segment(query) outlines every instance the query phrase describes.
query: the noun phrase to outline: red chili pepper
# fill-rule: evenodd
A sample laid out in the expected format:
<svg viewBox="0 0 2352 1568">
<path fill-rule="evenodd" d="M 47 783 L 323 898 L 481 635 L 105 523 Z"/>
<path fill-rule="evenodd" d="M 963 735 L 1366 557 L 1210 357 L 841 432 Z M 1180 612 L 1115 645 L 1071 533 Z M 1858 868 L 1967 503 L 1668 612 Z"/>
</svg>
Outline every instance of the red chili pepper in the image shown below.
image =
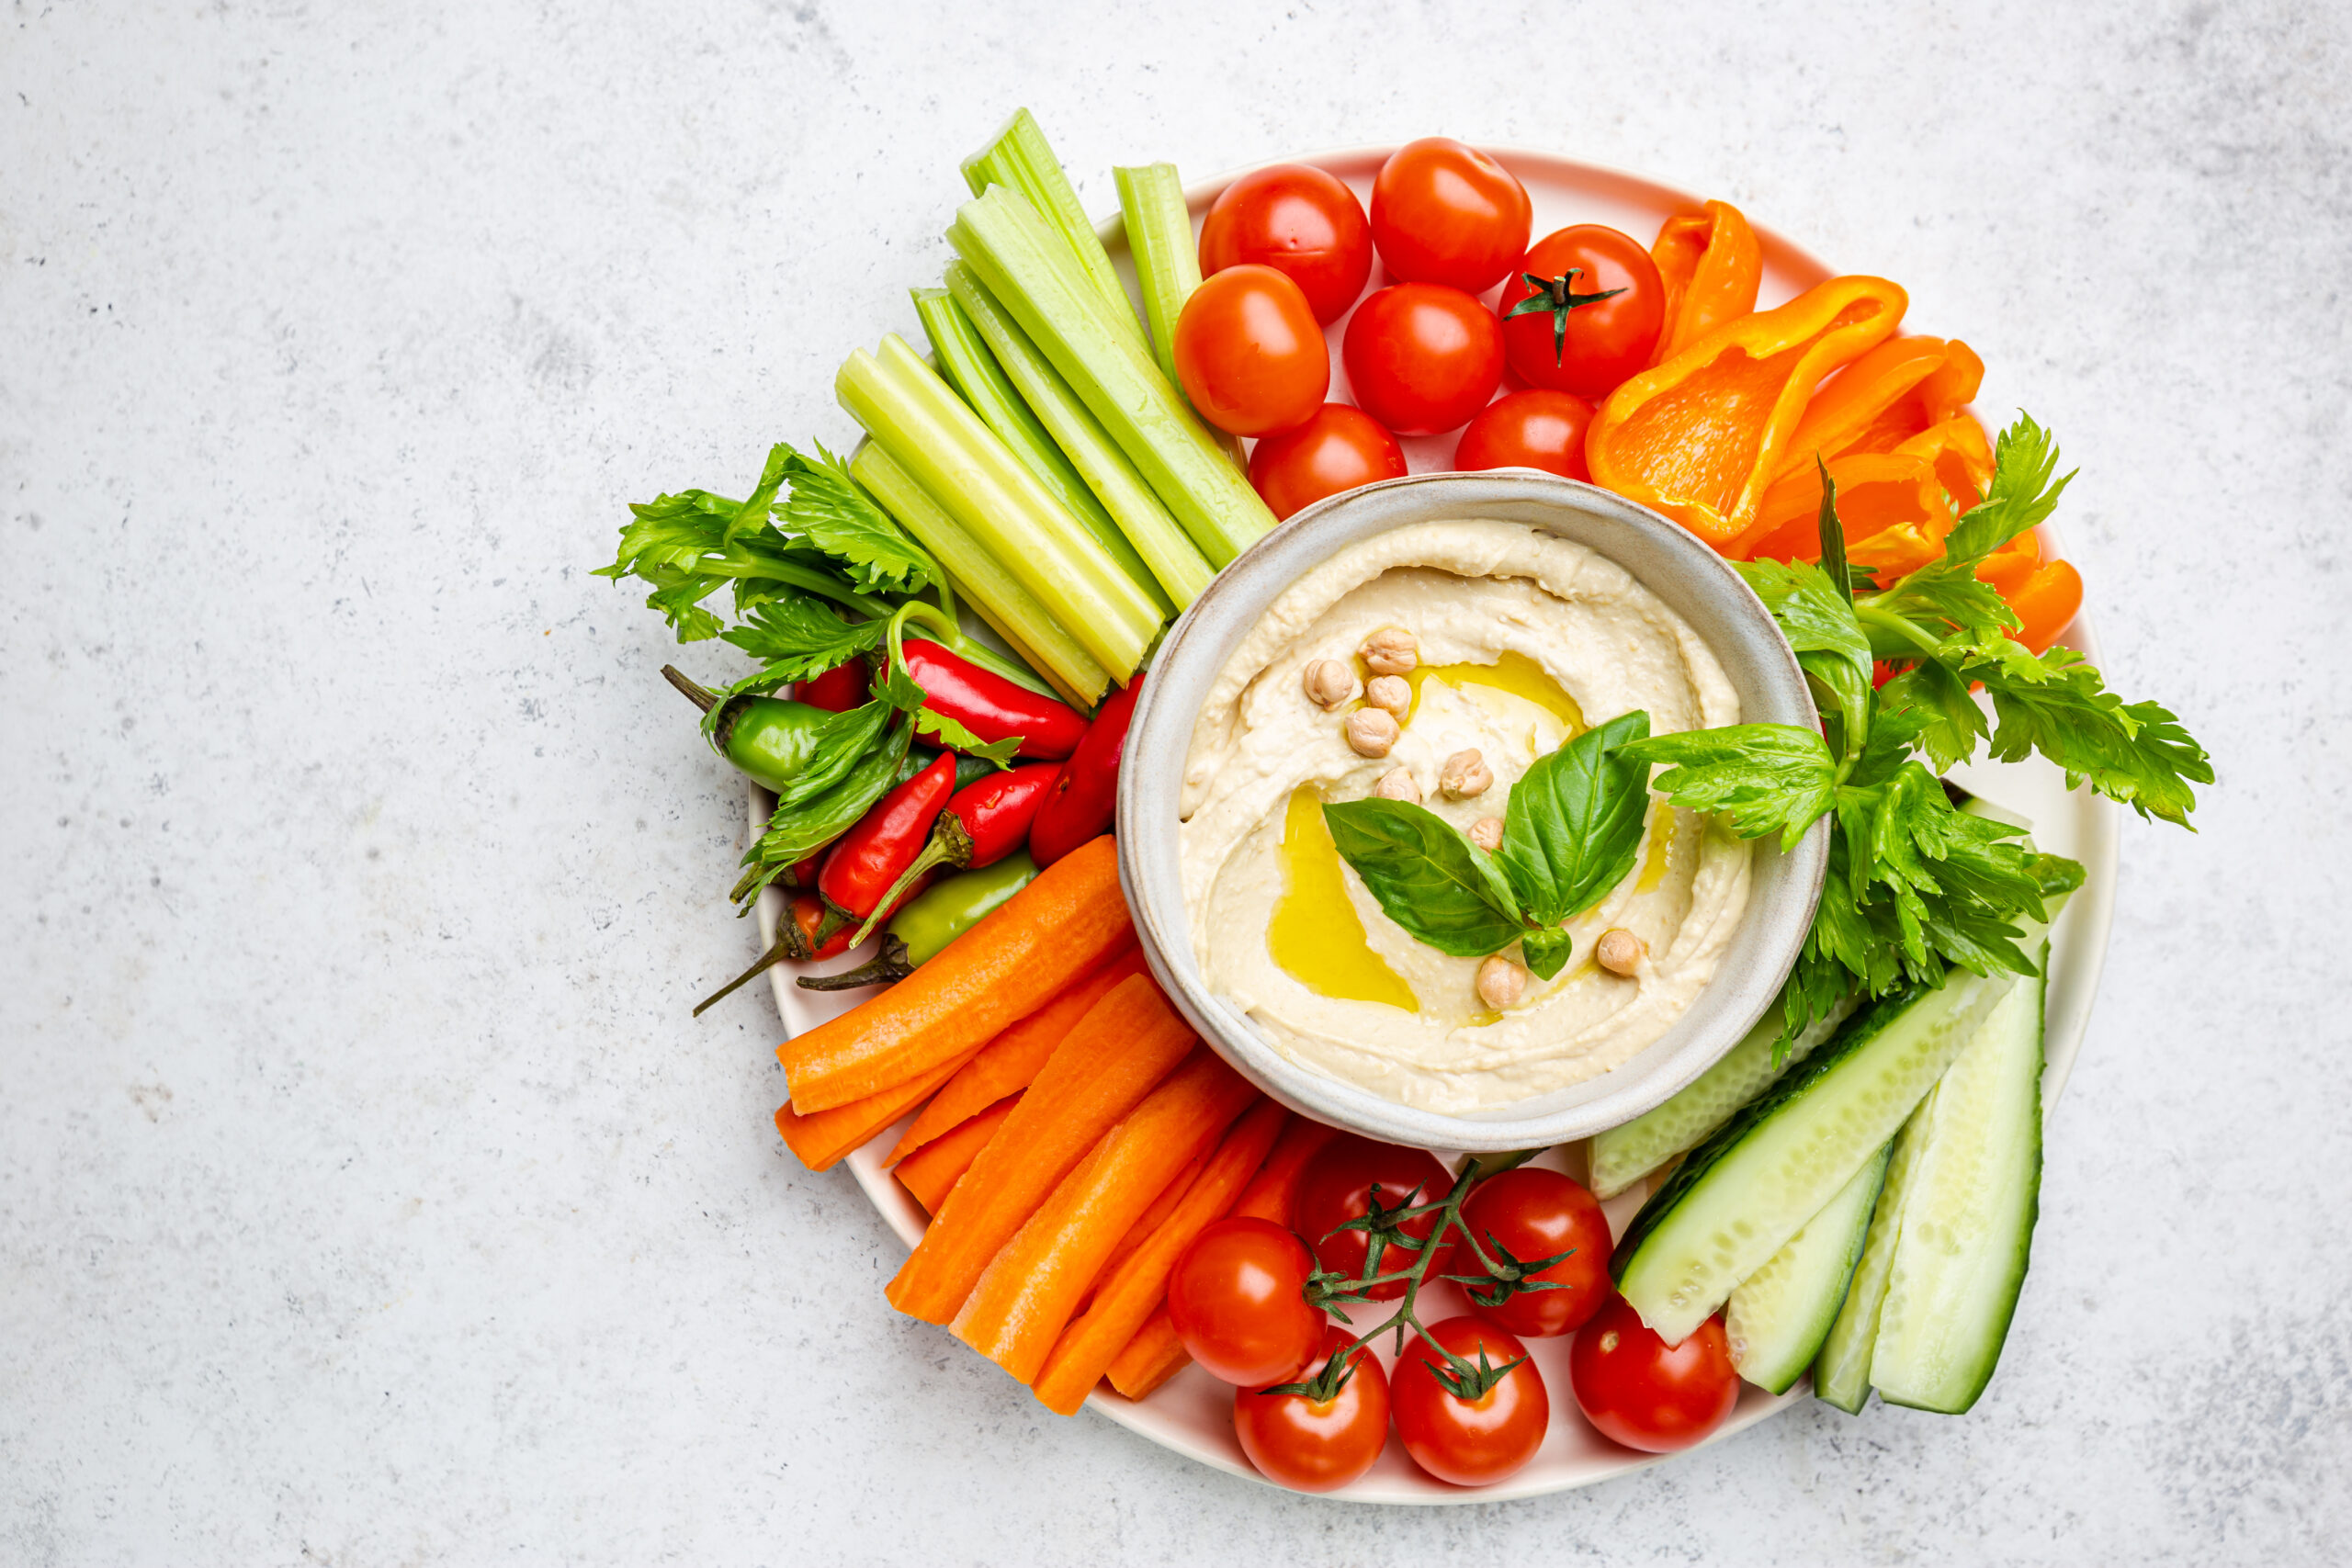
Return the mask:
<svg viewBox="0 0 2352 1568">
<path fill-rule="evenodd" d="M 1129 684 L 1105 701 L 1050 789 L 1030 830 L 1030 851 L 1041 869 L 1110 829 L 1114 815 L 1120 759 L 1144 676 L 1139 673 Z"/>
<path fill-rule="evenodd" d="M 831 908 L 814 891 L 798 895 L 790 901 L 773 944 L 750 967 L 696 1005 L 693 1015 L 697 1016 L 775 964 L 788 959 L 798 961 L 833 957 L 851 946 L 851 921 Z"/>
<path fill-rule="evenodd" d="M 797 701 L 833 713 L 845 712 L 868 701 L 870 672 L 865 660 L 854 657 L 844 663 L 797 683 L 793 694 Z"/>
<path fill-rule="evenodd" d="M 835 843 L 818 876 L 818 890 L 830 906 L 854 919 L 865 919 L 882 906 L 883 897 L 922 848 L 925 838 L 953 789 L 957 756 L 944 751 L 927 766 L 890 791 Z"/>
<path fill-rule="evenodd" d="M 925 707 L 958 722 L 985 743 L 1018 735 L 1023 739 L 1016 754 L 1024 758 L 1057 759 L 1069 757 L 1087 729 L 1087 720 L 1069 705 L 1027 690 L 927 640 L 906 639 L 900 647 L 907 671 L 926 694 Z"/>
<path fill-rule="evenodd" d="M 882 902 L 881 910 L 868 918 L 854 940 L 859 941 L 912 894 L 906 890 L 941 863 L 971 869 L 991 865 L 1020 849 L 1028 837 L 1039 807 L 1064 767 L 1043 761 L 998 773 L 967 786 L 950 799 L 933 825 L 931 840 L 908 865 Z"/>
</svg>

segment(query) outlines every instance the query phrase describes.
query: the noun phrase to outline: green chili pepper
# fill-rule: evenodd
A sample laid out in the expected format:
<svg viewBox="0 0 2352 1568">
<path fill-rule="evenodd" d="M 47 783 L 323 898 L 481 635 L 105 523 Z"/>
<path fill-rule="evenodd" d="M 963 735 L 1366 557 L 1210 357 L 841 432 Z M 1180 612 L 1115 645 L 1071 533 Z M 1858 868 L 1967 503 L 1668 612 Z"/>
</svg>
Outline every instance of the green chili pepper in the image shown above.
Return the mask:
<svg viewBox="0 0 2352 1568">
<path fill-rule="evenodd" d="M 1024 849 L 989 865 L 942 879 L 901 908 L 887 926 L 881 953 L 864 965 L 831 976 L 804 976 L 797 983 L 811 990 L 838 990 L 896 982 L 935 955 L 1036 877 L 1039 869 Z"/>
<path fill-rule="evenodd" d="M 972 784 L 1001 772 L 998 766 L 986 759 L 959 753 L 956 766 L 956 789 L 959 791 Z M 916 746 L 910 753 L 910 761 L 924 766 L 938 754 L 936 750 Z"/>
<path fill-rule="evenodd" d="M 888 716 L 887 705 L 872 704 L 849 715 L 838 715 L 798 702 L 775 697 L 743 695 L 723 701 L 669 665 L 663 667 L 664 677 L 705 712 L 704 729 L 714 750 L 756 783 L 787 799 L 797 795 L 803 798 L 834 782 L 879 731 Z M 858 716 L 865 733 L 849 735 L 855 727 L 842 721 Z"/>
<path fill-rule="evenodd" d="M 900 768 L 907 761 L 912 734 L 910 724 L 894 724 L 882 744 L 866 751 L 836 783 L 813 796 L 776 807 L 765 830 L 742 858 L 747 870 L 731 893 L 741 912 L 747 912 L 759 890 L 798 861 L 846 832 L 881 796 L 900 781 Z"/>
</svg>

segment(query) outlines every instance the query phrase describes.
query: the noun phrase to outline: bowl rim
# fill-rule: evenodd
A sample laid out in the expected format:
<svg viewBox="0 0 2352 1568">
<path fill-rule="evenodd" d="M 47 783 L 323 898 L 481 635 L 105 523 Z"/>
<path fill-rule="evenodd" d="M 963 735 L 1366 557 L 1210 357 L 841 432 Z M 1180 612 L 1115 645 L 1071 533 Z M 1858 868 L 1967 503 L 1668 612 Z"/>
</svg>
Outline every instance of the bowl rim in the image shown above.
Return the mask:
<svg viewBox="0 0 2352 1568">
<path fill-rule="evenodd" d="M 1639 1116 L 1689 1084 L 1739 1042 L 1772 1002 L 1803 946 L 1826 872 L 1827 823 L 1818 822 L 1787 852 L 1759 840 L 1757 883 L 1726 960 L 1753 945 L 1738 973 L 1719 972 L 1666 1033 L 1616 1069 L 1533 1100 L 1577 1094 L 1577 1102 L 1523 1114 L 1511 1107 L 1459 1115 L 1407 1106 L 1289 1060 L 1205 983 L 1193 956 L 1172 823 L 1201 699 L 1248 625 L 1301 578 L 1347 547 L 1396 527 L 1502 505 L 1566 507 L 1635 531 L 1684 581 L 1661 585 L 1656 570 L 1633 574 L 1661 599 L 1705 600 L 1717 614 L 1706 619 L 1678 610 L 1728 666 L 1745 666 L 1765 700 L 1744 702 L 1743 720 L 1818 724 L 1818 716 L 1793 652 L 1766 607 L 1730 564 L 1693 534 L 1652 510 L 1600 487 L 1527 468 L 1413 474 L 1354 489 L 1306 508 L 1276 526 L 1218 574 L 1162 639 L 1136 705 L 1120 768 L 1116 819 L 1120 879 L 1147 963 L 1163 989 L 1207 1044 L 1263 1091 L 1296 1111 L 1384 1141 L 1443 1150 L 1486 1153 L 1570 1142 Z M 1443 492 L 1438 510 L 1399 517 L 1389 497 L 1419 490 Z M 1215 663 L 1198 673 L 1186 669 L 1187 655 Z M 1769 923 L 1752 939 L 1746 928 L 1759 919 Z M 1176 765 L 1153 765 L 1139 759 L 1178 759 Z"/>
</svg>

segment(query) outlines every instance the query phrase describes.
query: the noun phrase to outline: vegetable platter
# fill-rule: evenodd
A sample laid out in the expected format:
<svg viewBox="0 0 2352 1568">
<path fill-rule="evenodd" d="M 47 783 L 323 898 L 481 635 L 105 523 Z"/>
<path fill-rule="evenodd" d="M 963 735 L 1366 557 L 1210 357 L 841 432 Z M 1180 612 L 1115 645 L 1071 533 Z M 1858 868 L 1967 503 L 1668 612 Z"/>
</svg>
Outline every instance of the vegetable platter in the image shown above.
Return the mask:
<svg viewBox="0 0 2352 1568">
<path fill-rule="evenodd" d="M 1412 326 L 1350 332 L 1390 278 L 1258 277 L 1231 233 L 1193 235 L 1235 177 L 1180 187 L 1167 164 L 1118 172 L 1141 259 L 1116 219 L 1058 249 L 1084 217 L 1027 115 L 970 162 L 945 288 L 914 292 L 933 357 L 891 340 L 843 366 L 840 400 L 871 435 L 846 461 L 779 448 L 745 503 L 691 491 L 639 508 L 609 575 L 643 578 L 684 643 L 721 635 L 768 668 L 721 691 L 668 672 L 706 714 L 706 737 L 754 780 L 741 903 L 757 918 L 777 1004 L 794 1099 L 777 1126 L 808 1164 L 843 1163 L 915 1256 L 890 1290 L 894 1304 L 953 1330 L 1064 1412 L 1084 1404 L 1214 1468 L 1372 1503 L 1510 1499 L 1580 1485 L 1736 1432 L 1806 1396 L 1808 1368 L 1842 1409 L 1870 1396 L 1963 1411 L 1990 1377 L 2026 1263 L 2044 1117 L 2079 1049 L 2110 922 L 2120 801 L 2179 822 L 2211 767 L 2167 712 L 2105 696 L 2093 669 L 2005 638 L 2097 655 L 2051 527 L 2055 450 L 2028 420 L 1958 468 L 1820 438 L 1814 479 L 1794 465 L 1721 514 L 1663 490 L 1607 432 L 1722 343 L 1761 359 L 1903 300 L 1884 280 L 1841 278 L 1794 245 L 1694 194 L 1542 152 L 1461 150 L 1524 203 L 1508 279 L 1463 276 L 1508 342 L 1513 389 L 1585 366 L 1572 461 L 1732 554 L 1792 561 L 1749 577 L 1790 633 L 1828 724 L 1804 746 L 1837 770 L 1845 850 L 1903 891 L 1905 935 L 1859 870 L 1849 916 L 1880 934 L 1811 944 L 1779 1009 L 1723 1065 L 1748 1075 L 1719 1108 L 1683 1096 L 1595 1143 L 1469 1162 L 1357 1151 L 1252 1092 L 1185 1032 L 1103 922 L 1123 924 L 1105 800 L 1133 698 L 1161 628 L 1278 514 L 1383 474 L 1520 462 L 1584 478 L 1544 453 L 1544 421 L 1495 430 L 1497 365 L 1471 395 L 1428 366 L 1381 358 Z M 1822 812 L 1732 729 L 1662 737 L 1641 754 L 1676 805 L 1732 813 L 1744 837 L 1799 829 Z M 1746 1223 L 1777 1136 L 1904 1083 L 1897 1118 L 1821 1173 L 1758 1256 L 1710 1280 L 1704 1226 Z M 1375 408 L 1396 435 L 1372 471 L 1317 477 L 1241 460 L 1316 428 L 1325 400 Z M 1896 1238 L 1907 1208 L 1959 1204 L 1970 1150 L 2005 1194 L 1967 1266 L 1925 1274 Z M 1374 189 L 1419 143 L 1307 157 L 1372 209 L 1382 258 L 1434 277 L 1454 263 Z M 1691 244 L 1660 318 L 1609 324 L 1611 245 L 1564 224 Z M 1886 415 L 1867 378 L 1974 363 L 1959 343 L 1903 337 L 1801 406 L 1823 428 Z M 2016 890 L 1974 896 L 1903 869 L 1902 831 L 1935 858 L 1974 843 Z M 1312 376 L 1266 383 L 1227 337 L 1320 329 Z M 1235 1306 L 1233 1280 L 1295 1253 L 1301 1285 L 1282 1302 Z M 1923 526 L 1851 521 L 1921 474 L 1932 515 Z M 1678 1379 L 1691 1418 L 1679 1432 L 1617 1413 Z M 1914 749 L 1948 787 L 1909 799 L 1886 770 Z M 1582 1246 L 1498 1242 L 1574 1212 Z M 1943 379 L 1945 427 L 1959 429 L 1982 367 Z M 1532 1380 L 1511 1434 L 1478 1437 L 1469 1412 L 1508 1410 Z M 1191 325 L 1220 289 L 1243 298 L 1205 337 Z M 1374 1171 L 1370 1201 L 1337 1195 L 1350 1158 Z M 1136 1078 L 1113 1112 L 1081 1114 L 1118 1073 Z M 1721 265 L 1728 231 L 1750 247 L 1745 284 Z M 1426 1164 L 1405 1201 L 1384 1158 Z M 1807 631 L 1806 604 L 1869 634 Z M 736 628 L 699 604 L 732 581 Z M 1971 685 L 2000 714 L 1988 759 Z M 2075 694 L 2055 718 L 2038 682 Z M 1352 1437 L 1312 1426 L 1351 1408 Z"/>
</svg>

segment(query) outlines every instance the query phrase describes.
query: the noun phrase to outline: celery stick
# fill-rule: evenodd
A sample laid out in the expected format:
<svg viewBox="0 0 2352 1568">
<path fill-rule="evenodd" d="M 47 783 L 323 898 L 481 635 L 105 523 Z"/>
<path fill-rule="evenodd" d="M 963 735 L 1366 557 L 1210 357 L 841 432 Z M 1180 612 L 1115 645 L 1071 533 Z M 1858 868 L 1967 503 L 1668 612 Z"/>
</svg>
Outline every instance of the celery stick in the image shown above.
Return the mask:
<svg viewBox="0 0 2352 1568">
<path fill-rule="evenodd" d="M 1174 164 L 1162 163 L 1136 167 L 1114 167 L 1128 248 L 1136 267 L 1157 363 L 1170 382 L 1178 382 L 1172 339 L 1183 305 L 1202 280 L 1189 210 Z"/>
<path fill-rule="evenodd" d="M 1202 280 L 1189 209 L 1174 164 L 1164 163 L 1143 166 L 1114 168 L 1127 244 L 1140 285 L 1155 358 L 1164 376 L 1182 391 L 1174 359 L 1174 334 L 1184 305 Z M 1247 471 L 1238 438 L 1217 432 L 1219 447 L 1237 469 Z"/>
<path fill-rule="evenodd" d="M 918 288 L 910 291 L 940 372 L 980 417 L 1078 519 L 1130 577 L 1169 614 L 1179 607 L 1162 592 L 1151 570 L 1021 396 L 963 309 L 944 289 Z"/>
<path fill-rule="evenodd" d="M 1187 607 L 1214 576 L 1214 570 L 1145 479 L 1078 396 L 965 263 L 954 261 L 947 268 L 948 288 L 966 318 L 977 328 L 994 357 L 1111 513 L 1178 608 Z"/>
<path fill-rule="evenodd" d="M 1034 207 L 1014 192 L 1000 186 L 962 207 L 947 238 L 1094 413 L 1214 567 L 1221 569 L 1273 525 L 1272 515 L 1136 338 L 1118 334 Z"/>
<path fill-rule="evenodd" d="M 961 169 L 975 197 L 983 195 L 991 182 L 1012 189 L 1029 199 L 1076 263 L 1088 286 L 1106 306 L 1118 327 L 1142 344 L 1144 334 L 1131 301 L 1066 175 L 1029 109 L 1019 109 L 989 145 L 965 161 Z"/>
<path fill-rule="evenodd" d="M 1061 625 L 1118 681 L 1131 676 L 1164 619 L 1159 608 L 1003 443 L 900 338 L 886 335 L 878 355 L 854 351 L 837 374 L 836 395 L 844 408 L 996 559 L 1021 579 Z"/>
<path fill-rule="evenodd" d="M 878 444 L 868 442 L 853 459 L 850 471 L 861 485 L 937 558 L 948 572 L 956 592 L 1035 670 L 1080 707 L 1091 707 L 1108 687 L 1109 675 L 1025 587 L 990 555 Z"/>
</svg>

